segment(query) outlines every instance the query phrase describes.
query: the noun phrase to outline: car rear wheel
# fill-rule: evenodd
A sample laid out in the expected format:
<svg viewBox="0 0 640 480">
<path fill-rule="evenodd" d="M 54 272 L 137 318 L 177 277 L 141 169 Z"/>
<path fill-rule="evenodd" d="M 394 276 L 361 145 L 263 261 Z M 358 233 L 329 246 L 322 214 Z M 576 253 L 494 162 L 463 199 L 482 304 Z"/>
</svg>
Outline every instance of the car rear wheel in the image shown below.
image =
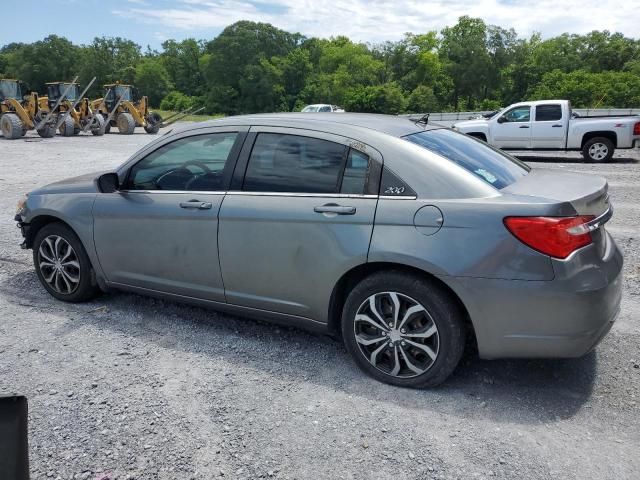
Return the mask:
<svg viewBox="0 0 640 480">
<path fill-rule="evenodd" d="M 441 383 L 453 372 L 463 353 L 465 341 L 465 330 L 462 313 L 459 306 L 441 286 L 429 279 L 399 271 L 386 271 L 369 276 L 361 281 L 350 293 L 344 307 L 342 321 L 342 334 L 347 349 L 361 369 L 376 379 L 393 385 L 416 388 L 432 387 Z"/>
<path fill-rule="evenodd" d="M 587 141 L 584 146 L 582 152 L 585 161 L 593 163 L 602 163 L 610 161 L 613 155 L 615 147 L 612 141 L 607 138 L 601 137 L 596 137 Z"/>
<path fill-rule="evenodd" d="M 88 300 L 96 296 L 99 290 L 92 280 L 92 268 L 88 256 L 77 235 L 66 225 L 59 223 L 51 223 L 42 228 L 35 236 L 33 247 L 33 255 L 34 265 L 40 282 L 49 293 L 57 299 L 69 302 L 80 302 Z"/>
</svg>

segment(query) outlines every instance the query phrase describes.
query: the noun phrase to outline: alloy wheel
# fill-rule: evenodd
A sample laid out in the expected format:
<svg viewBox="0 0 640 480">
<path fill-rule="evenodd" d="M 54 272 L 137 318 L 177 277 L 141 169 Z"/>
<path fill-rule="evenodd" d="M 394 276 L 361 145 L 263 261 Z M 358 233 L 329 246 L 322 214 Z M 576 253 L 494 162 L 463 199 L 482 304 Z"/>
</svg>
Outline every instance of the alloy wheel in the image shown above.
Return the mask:
<svg viewBox="0 0 640 480">
<path fill-rule="evenodd" d="M 74 249 L 63 237 L 56 235 L 51 235 L 44 238 L 39 247 L 38 252 L 38 266 L 44 280 L 52 289 L 61 294 L 66 295 L 70 295 L 78 288 L 80 281 L 80 266 L 78 257 Z"/>
<path fill-rule="evenodd" d="M 431 368 L 438 356 L 440 342 L 438 329 L 433 319 L 425 307 L 412 298 L 397 292 L 381 292 L 369 296 L 358 308 L 354 322 L 355 338 L 362 354 L 373 367 L 390 376 L 402 378 L 411 378 L 422 374 Z"/>
<path fill-rule="evenodd" d="M 608 154 L 608 146 L 602 143 L 593 143 L 589 148 L 589 156 L 594 160 L 599 161 L 605 159 Z"/>
</svg>

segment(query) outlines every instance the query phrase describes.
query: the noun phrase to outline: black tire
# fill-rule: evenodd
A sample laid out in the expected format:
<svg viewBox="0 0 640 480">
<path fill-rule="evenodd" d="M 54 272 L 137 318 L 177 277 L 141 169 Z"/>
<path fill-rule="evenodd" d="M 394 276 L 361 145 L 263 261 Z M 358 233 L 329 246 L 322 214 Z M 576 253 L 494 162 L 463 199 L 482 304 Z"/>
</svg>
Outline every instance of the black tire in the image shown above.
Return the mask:
<svg viewBox="0 0 640 480">
<path fill-rule="evenodd" d="M 136 124 L 134 118 L 130 113 L 125 112 L 119 114 L 116 121 L 120 134 L 130 135 L 134 133 L 135 128 Z"/>
<path fill-rule="evenodd" d="M 73 136 L 75 133 L 75 122 L 73 118 L 69 115 L 65 115 L 64 119 L 59 128 L 60 135 L 67 137 Z"/>
<path fill-rule="evenodd" d="M 19 138 L 23 135 L 24 127 L 23 123 L 17 115 L 13 113 L 5 113 L 0 119 L 0 128 L 5 139 L 15 139 Z"/>
<path fill-rule="evenodd" d="M 82 302 L 92 299 L 99 293 L 99 289 L 94 280 L 95 276 L 87 253 L 77 235 L 65 224 L 56 222 L 45 225 L 35 236 L 33 246 L 33 258 L 35 270 L 42 285 L 53 297 L 66 302 Z M 73 266 L 65 267 L 65 272 L 56 275 L 53 268 L 48 267 L 48 259 L 53 259 L 51 244 L 57 247 L 55 239 L 62 238 L 73 250 L 73 255 L 66 258 L 76 258 L 79 268 Z M 64 247 L 64 243 L 60 242 L 60 246 L 54 260 L 62 259 L 67 251 Z M 53 284 L 46 280 L 51 276 L 53 271 Z M 71 278 L 78 278 L 77 282 L 70 282 Z M 65 289 L 69 285 L 73 285 L 73 289 Z M 62 288 L 57 290 L 57 281 Z"/>
<path fill-rule="evenodd" d="M 93 120 L 94 124 L 91 129 L 91 133 L 95 136 L 100 136 L 104 135 L 106 129 L 104 128 L 105 120 L 103 116 L 99 114 L 97 114 Z"/>
<path fill-rule="evenodd" d="M 107 122 L 108 116 L 109 115 L 103 114 L 102 115 L 105 124 L 104 128 L 104 132 L 105 134 L 109 134 L 111 129 L 111 122 Z"/>
<path fill-rule="evenodd" d="M 464 349 L 466 333 L 464 322 L 464 315 L 458 304 L 445 289 L 434 281 L 424 277 L 397 270 L 390 270 L 373 274 L 357 284 L 349 294 L 345 303 L 342 315 L 342 335 L 346 348 L 356 363 L 365 373 L 382 382 L 398 386 L 412 388 L 422 388 L 433 387 L 443 382 L 454 370 L 458 364 Z M 387 333 L 355 318 L 356 314 L 362 319 L 362 309 L 366 308 L 370 297 L 378 298 L 387 296 L 394 292 L 401 302 L 410 301 L 424 308 L 409 316 L 404 325 L 408 327 L 399 339 L 400 329 Z M 369 346 L 361 346 L 356 339 L 356 329 L 361 328 L 363 324 L 375 332 L 371 335 L 384 335 L 384 339 Z M 383 371 L 385 355 L 389 362 L 389 366 L 398 364 L 403 367 L 395 374 Z M 379 366 L 373 365 L 367 357 L 371 352 L 364 353 L 367 348 L 378 350 L 375 359 L 382 358 Z M 419 339 L 414 336 L 423 330 L 432 331 L 434 324 L 437 330 L 428 338 Z M 435 357 L 423 354 L 423 346 L 428 346 Z M 420 373 L 410 370 L 409 362 L 413 368 L 419 367 Z M 362 331 L 357 334 L 362 341 L 364 335 Z M 387 319 L 386 314 L 381 313 L 385 320 L 392 320 L 392 316 Z M 409 310 L 406 303 L 402 316 Z M 384 311 L 385 305 L 381 303 L 380 308 Z M 420 342 L 421 348 L 413 347 Z M 398 324 L 402 323 L 398 315 Z M 392 355 L 392 350 L 397 356 Z M 411 343 L 407 339 L 413 339 Z"/>
<path fill-rule="evenodd" d="M 51 138 L 55 136 L 56 134 L 55 124 L 49 124 L 44 126 L 37 130 L 38 135 L 43 138 Z"/>
<path fill-rule="evenodd" d="M 591 163 L 605 163 L 610 161 L 614 153 L 615 147 L 612 141 L 605 137 L 596 137 L 587 141 L 584 145 L 582 150 L 582 154 L 585 161 Z"/>
<path fill-rule="evenodd" d="M 147 115 L 146 120 L 147 123 L 144 128 L 148 134 L 157 134 L 160 128 L 162 121 L 162 117 L 157 112 L 152 112 Z"/>
</svg>

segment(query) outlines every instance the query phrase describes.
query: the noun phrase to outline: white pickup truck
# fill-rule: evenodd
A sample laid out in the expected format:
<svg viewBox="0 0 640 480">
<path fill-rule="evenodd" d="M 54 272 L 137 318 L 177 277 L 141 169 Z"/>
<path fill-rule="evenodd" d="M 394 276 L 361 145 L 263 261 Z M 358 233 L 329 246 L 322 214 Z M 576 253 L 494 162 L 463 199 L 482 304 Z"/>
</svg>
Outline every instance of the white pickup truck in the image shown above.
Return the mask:
<svg viewBox="0 0 640 480">
<path fill-rule="evenodd" d="M 592 162 L 608 162 L 616 149 L 625 149 L 640 147 L 640 116 L 575 117 L 572 113 L 570 102 L 566 100 L 545 100 L 540 101 L 516 103 L 498 112 L 489 118 L 457 122 L 451 128 L 487 142 L 491 145 L 502 149 L 521 150 L 581 150 L 585 160 Z"/>
</svg>

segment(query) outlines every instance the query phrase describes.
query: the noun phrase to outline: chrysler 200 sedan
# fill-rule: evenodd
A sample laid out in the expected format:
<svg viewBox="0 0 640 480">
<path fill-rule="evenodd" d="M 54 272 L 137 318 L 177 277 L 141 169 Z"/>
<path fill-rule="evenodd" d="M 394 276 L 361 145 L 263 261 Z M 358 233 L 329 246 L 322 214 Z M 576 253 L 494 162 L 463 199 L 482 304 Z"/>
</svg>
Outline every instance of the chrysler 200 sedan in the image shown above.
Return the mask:
<svg viewBox="0 0 640 480">
<path fill-rule="evenodd" d="M 57 299 L 73 302 L 86 301 L 101 291 L 119 289 L 159 296 L 341 336 L 358 367 L 377 379 L 398 386 L 427 387 L 443 382 L 457 366 L 468 337 L 476 345 L 481 358 L 528 357 L 578 357 L 590 351 L 609 330 L 620 308 L 622 255 L 604 226 L 612 214 L 605 180 L 597 176 L 533 169 L 484 143 L 454 131 L 397 117 L 348 113 L 332 116 L 311 113 L 238 116 L 173 130 L 142 148 L 114 172 L 81 176 L 36 189 L 20 202 L 16 218 L 25 239 L 22 247 L 32 249 L 36 272 L 44 288 Z"/>
</svg>

